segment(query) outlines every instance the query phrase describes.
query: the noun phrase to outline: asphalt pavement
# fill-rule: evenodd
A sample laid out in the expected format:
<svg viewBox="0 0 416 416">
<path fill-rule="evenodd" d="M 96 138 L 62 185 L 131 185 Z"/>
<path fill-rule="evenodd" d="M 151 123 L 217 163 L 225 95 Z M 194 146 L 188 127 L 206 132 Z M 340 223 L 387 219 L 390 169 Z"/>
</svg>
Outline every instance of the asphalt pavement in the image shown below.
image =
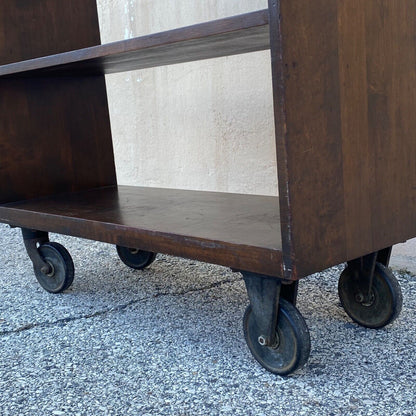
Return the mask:
<svg viewBox="0 0 416 416">
<path fill-rule="evenodd" d="M 25 252 L 19 230 L 0 224 L 0 416 L 97 415 L 344 415 L 416 415 L 416 276 L 402 268 L 396 274 L 403 292 L 403 310 L 396 322 L 381 330 L 366 329 L 353 324 L 342 309 L 337 294 L 337 281 L 343 265 L 335 267 L 301 281 L 297 305 L 309 326 L 312 346 L 310 359 L 304 368 L 291 376 L 284 378 L 266 372 L 252 357 L 245 343 L 242 328 L 242 317 L 248 301 L 241 275 L 222 267 L 162 255 L 145 271 L 133 271 L 120 262 L 112 245 L 51 234 L 51 239 L 65 245 L 72 255 L 76 270 L 75 282 L 65 293 L 56 295 L 45 292 L 36 281 L 31 264 Z"/>
</svg>

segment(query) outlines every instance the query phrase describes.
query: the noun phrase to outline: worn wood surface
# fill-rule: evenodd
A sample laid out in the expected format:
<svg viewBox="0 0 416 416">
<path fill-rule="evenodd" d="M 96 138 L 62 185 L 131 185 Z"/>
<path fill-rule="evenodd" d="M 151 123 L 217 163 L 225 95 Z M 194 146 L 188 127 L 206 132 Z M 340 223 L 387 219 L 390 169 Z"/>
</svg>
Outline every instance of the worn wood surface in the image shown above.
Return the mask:
<svg viewBox="0 0 416 416">
<path fill-rule="evenodd" d="M 285 278 L 290 279 L 294 277 L 293 269 L 294 265 L 293 263 L 294 257 L 292 239 L 292 222 L 291 209 L 289 195 L 289 173 L 287 161 L 287 148 L 288 142 L 286 124 L 286 112 L 285 95 L 284 72 L 282 54 L 281 22 L 280 21 L 280 4 L 279 0 L 269 0 L 269 20 L 272 74 L 273 102 L 274 109 L 275 129 L 277 165 L 279 196 L 280 219 L 282 244 L 282 257 L 283 273 Z"/>
<path fill-rule="evenodd" d="M 0 76 L 15 74 L 20 75 L 48 75 L 100 74 L 133 70 L 230 55 L 245 53 L 262 50 L 269 48 L 268 10 L 262 10 L 254 12 L 164 32 L 121 41 L 34 60 L 16 63 L 0 67 Z"/>
<path fill-rule="evenodd" d="M 283 238 L 290 241 L 290 258 L 293 277 L 303 276 L 315 271 L 380 249 L 416 236 L 416 83 L 415 69 L 416 0 L 315 0 L 281 0 L 279 4 L 271 0 L 280 10 L 276 14 L 282 42 L 280 64 L 274 66 L 274 78 L 278 80 L 280 90 L 275 88 L 275 95 L 284 91 L 284 115 L 276 114 L 277 123 L 285 123 L 277 129 L 277 146 L 286 150 L 287 191 L 282 197 L 282 224 L 286 224 Z"/>
<path fill-rule="evenodd" d="M 233 194 L 119 186 L 102 188 L 78 193 L 64 194 L 38 199 L 8 204 L 0 207 L 0 221 L 20 226 L 82 237 L 127 246 L 186 257 L 221 264 L 239 269 L 272 275 L 281 276 L 281 248 L 278 197 Z"/>
<path fill-rule="evenodd" d="M 84 78 L 74 78 L 68 77 L 36 79 L 0 80 L 0 203 L 36 197 L 56 193 L 114 184 L 116 181 L 104 76 Z M 7 0 L 0 3 L 0 62 L 4 62 L 30 58 L 41 54 L 61 52 L 70 48 L 86 47 L 99 43 L 98 19 L 94 0 L 78 0 L 65 2 L 58 0 L 39 0 L 27 1 Z"/>
</svg>

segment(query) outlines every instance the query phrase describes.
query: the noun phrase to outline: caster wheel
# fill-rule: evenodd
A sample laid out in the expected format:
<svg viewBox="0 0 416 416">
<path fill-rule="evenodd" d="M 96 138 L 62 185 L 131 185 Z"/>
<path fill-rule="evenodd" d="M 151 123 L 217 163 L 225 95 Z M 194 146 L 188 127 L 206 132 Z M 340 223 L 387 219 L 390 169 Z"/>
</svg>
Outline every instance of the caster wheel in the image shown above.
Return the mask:
<svg viewBox="0 0 416 416">
<path fill-rule="evenodd" d="M 40 285 L 47 291 L 51 293 L 59 293 L 69 288 L 73 281 L 74 277 L 74 267 L 72 259 L 68 251 L 61 244 L 53 242 L 48 242 L 41 245 L 38 249 L 39 253 L 45 262 L 49 264 L 50 268 L 49 272 L 46 273 L 34 266 L 35 275 Z"/>
<path fill-rule="evenodd" d="M 353 321 L 365 327 L 372 328 L 381 328 L 394 321 L 400 313 L 402 306 L 402 294 L 401 289 L 397 280 L 389 269 L 378 262 L 375 267 L 372 288 L 370 294 L 369 299 L 364 299 L 353 270 L 348 266 L 341 274 L 338 285 L 338 291 L 341 303 L 344 309 Z"/>
<path fill-rule="evenodd" d="M 154 261 L 156 257 L 156 253 L 151 252 L 142 250 L 124 247 L 116 245 L 116 247 L 119 257 L 123 263 L 129 267 L 134 269 L 141 270 L 149 266 Z"/>
<path fill-rule="evenodd" d="M 273 373 L 283 376 L 293 372 L 304 365 L 307 361 L 310 353 L 310 338 L 307 326 L 302 316 L 295 306 L 283 299 L 280 299 L 279 304 L 278 320 L 276 330 L 277 342 L 275 346 L 262 346 L 259 342 L 260 333 L 254 318 L 251 306 L 248 306 L 244 315 L 244 333 L 247 344 L 254 358 L 267 370 Z"/>
</svg>

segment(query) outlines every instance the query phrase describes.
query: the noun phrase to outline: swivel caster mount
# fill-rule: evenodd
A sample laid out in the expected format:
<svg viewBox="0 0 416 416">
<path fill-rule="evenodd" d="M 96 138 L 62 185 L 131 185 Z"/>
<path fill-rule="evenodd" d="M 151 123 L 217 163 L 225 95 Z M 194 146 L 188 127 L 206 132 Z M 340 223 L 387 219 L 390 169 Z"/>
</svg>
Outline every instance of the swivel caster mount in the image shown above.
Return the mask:
<svg viewBox="0 0 416 416">
<path fill-rule="evenodd" d="M 287 375 L 304 365 L 308 359 L 310 351 L 310 339 L 308 329 L 302 316 L 296 307 L 283 299 L 282 298 L 279 302 L 278 318 L 275 331 L 276 332 L 273 344 L 268 345 L 256 322 L 251 306 L 247 307 L 243 321 L 245 338 L 248 346 L 253 356 L 264 368 L 273 373 L 281 375 Z"/>
<path fill-rule="evenodd" d="M 70 287 L 74 278 L 74 267 L 72 259 L 68 251 L 61 244 L 54 242 L 49 242 L 48 233 L 45 232 L 22 229 L 23 238 L 26 249 L 29 256 L 32 261 L 35 275 L 42 288 L 51 293 L 58 293 L 62 292 Z"/>
<path fill-rule="evenodd" d="M 142 270 L 152 264 L 156 257 L 156 253 L 151 252 L 142 250 L 135 248 L 130 248 L 117 245 L 116 247 L 119 257 L 124 264 L 131 268 L 138 270 Z"/>
<path fill-rule="evenodd" d="M 300 368 L 307 362 L 310 352 L 310 338 L 307 326 L 302 316 L 296 307 L 283 297 L 284 292 L 280 279 L 249 273 L 243 273 L 250 302 L 246 310 L 243 321 L 244 333 L 247 344 L 253 356 L 266 370 L 282 376 L 290 374 Z"/>
<path fill-rule="evenodd" d="M 401 289 L 397 280 L 391 271 L 384 265 L 377 261 L 376 254 L 371 255 L 349 262 L 347 267 L 341 274 L 338 286 L 338 291 L 341 303 L 344 309 L 353 321 L 365 327 L 372 328 L 382 328 L 395 320 L 400 313 L 402 306 L 402 294 Z"/>
</svg>

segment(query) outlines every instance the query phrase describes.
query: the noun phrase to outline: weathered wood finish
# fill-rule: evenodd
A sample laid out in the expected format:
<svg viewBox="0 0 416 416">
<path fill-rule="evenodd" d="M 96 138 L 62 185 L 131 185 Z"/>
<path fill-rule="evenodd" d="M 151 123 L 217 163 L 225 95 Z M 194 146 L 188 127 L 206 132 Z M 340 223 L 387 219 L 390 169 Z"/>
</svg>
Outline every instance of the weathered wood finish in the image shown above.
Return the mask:
<svg viewBox="0 0 416 416">
<path fill-rule="evenodd" d="M 276 142 L 277 163 L 279 194 L 279 200 L 282 246 L 282 260 L 283 274 L 286 279 L 292 279 L 293 275 L 292 271 L 294 257 L 292 241 L 292 220 L 289 193 L 289 173 L 287 161 L 287 142 L 286 119 L 285 94 L 284 76 L 282 54 L 282 46 L 280 16 L 280 2 L 277 0 L 269 0 L 269 22 L 271 54 L 273 98 Z"/>
<path fill-rule="evenodd" d="M 57 193 L 115 184 L 116 181 L 104 76 L 86 78 L 70 77 L 39 79 L 0 80 L 0 203 L 32 198 Z M 41 0 L 25 1 L 9 0 L 0 3 L 0 63 L 35 57 L 47 53 L 63 52 L 69 49 L 91 46 L 99 43 L 98 19 L 94 0 L 78 0 L 65 2 L 65 8 L 61 0 Z"/>
<path fill-rule="evenodd" d="M 20 62 L 0 67 L 0 76 L 68 75 L 103 74 L 141 69 L 146 68 L 251 52 L 269 49 L 270 43 L 268 24 L 268 10 L 263 10 L 164 32 L 74 51 L 54 56 L 43 57 L 26 62 Z"/>
<path fill-rule="evenodd" d="M 35 223 L 37 229 L 82 237 L 130 247 L 134 247 L 221 264 L 238 269 L 272 275 L 281 275 L 281 252 L 279 210 L 278 198 L 274 197 L 219 193 L 120 186 L 89 190 L 84 192 L 57 195 L 45 198 L 8 204 L 0 207 L 0 221 L 31 229 Z"/>
<path fill-rule="evenodd" d="M 276 106 L 277 148 L 285 151 L 279 157 L 279 179 L 284 178 L 288 181 L 280 185 L 284 250 L 291 249 L 286 265 L 294 279 L 324 268 L 383 248 L 416 236 L 416 79 L 415 72 L 416 0 L 295 0 L 270 1 L 271 8 L 276 10 L 270 27 L 281 41 L 280 51 L 274 49 L 274 62 L 275 96 L 284 93 L 284 99 L 276 98 L 275 103 L 283 102 L 283 109 Z"/>
</svg>

